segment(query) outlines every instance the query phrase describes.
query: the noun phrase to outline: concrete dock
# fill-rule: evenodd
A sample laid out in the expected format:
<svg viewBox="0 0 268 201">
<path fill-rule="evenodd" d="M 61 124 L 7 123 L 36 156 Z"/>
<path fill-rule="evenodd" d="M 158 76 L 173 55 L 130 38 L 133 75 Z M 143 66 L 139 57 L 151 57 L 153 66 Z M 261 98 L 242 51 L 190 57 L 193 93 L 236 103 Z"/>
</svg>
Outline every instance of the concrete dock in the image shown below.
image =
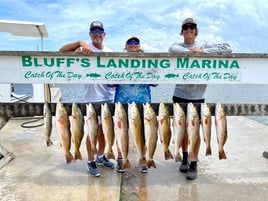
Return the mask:
<svg viewBox="0 0 268 201">
<path fill-rule="evenodd" d="M 185 179 L 185 174 L 179 172 L 179 164 L 171 160 L 164 160 L 163 146 L 159 143 L 156 150 L 155 157 L 157 168 L 149 169 L 147 174 L 140 173 L 135 169 L 137 154 L 133 144 L 130 144 L 129 158 L 134 169 L 123 174 L 100 167 L 101 176 L 97 178 L 90 176 L 86 169 L 86 160 L 85 137 L 81 147 L 83 160 L 69 164 L 65 164 L 64 151 L 59 145 L 59 139 L 54 124 L 52 136 L 53 146 L 47 148 L 43 127 L 22 128 L 21 124 L 31 119 L 25 118 L 11 118 L 0 131 L 0 144 L 15 155 L 14 159 L 4 166 L 0 171 L 0 197 L 2 201 L 45 200 L 55 201 L 64 200 L 78 200 L 82 201 L 87 200 L 100 201 L 104 200 L 115 201 L 137 201 L 171 201 L 175 200 L 192 201 L 253 201 L 263 201 L 268 199 L 268 160 L 261 155 L 268 149 L 268 127 L 262 124 L 241 116 L 228 116 L 228 139 L 225 148 L 227 160 L 218 160 L 218 150 L 214 124 L 212 128 L 212 156 L 205 156 L 205 144 L 202 140 L 198 166 L 198 178 L 192 182 Z M 174 144 L 170 144 L 170 148 L 174 153 Z"/>
</svg>

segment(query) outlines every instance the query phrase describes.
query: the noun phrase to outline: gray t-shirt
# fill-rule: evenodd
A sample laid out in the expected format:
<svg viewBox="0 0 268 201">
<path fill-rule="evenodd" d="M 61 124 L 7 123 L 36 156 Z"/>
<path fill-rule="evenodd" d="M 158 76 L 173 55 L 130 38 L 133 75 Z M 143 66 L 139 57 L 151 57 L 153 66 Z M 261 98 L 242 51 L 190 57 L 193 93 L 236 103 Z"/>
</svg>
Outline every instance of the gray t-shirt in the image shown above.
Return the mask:
<svg viewBox="0 0 268 201">
<path fill-rule="evenodd" d="M 195 43 L 190 45 L 183 43 L 175 43 L 170 46 L 169 51 L 170 53 L 189 52 L 190 52 L 189 48 L 198 48 L 203 49 L 204 53 L 229 53 L 233 52 L 229 44 L 225 43 L 219 44 L 212 44 L 207 42 L 201 41 L 196 41 Z M 175 87 L 174 92 L 174 96 L 185 99 L 190 99 L 194 100 L 199 99 L 203 99 L 207 86 L 206 84 L 176 84 Z"/>
</svg>

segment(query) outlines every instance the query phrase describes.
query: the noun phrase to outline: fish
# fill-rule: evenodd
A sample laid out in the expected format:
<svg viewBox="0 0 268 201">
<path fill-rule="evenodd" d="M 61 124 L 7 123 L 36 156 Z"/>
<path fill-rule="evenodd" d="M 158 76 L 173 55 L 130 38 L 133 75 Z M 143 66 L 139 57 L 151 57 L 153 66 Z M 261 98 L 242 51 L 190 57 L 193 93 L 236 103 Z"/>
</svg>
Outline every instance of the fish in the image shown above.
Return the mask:
<svg viewBox="0 0 268 201">
<path fill-rule="evenodd" d="M 44 126 L 44 131 L 46 138 L 46 142 L 47 146 L 49 146 L 53 145 L 53 143 L 51 139 L 50 139 L 52 131 L 52 115 L 49 104 L 46 100 L 43 107 Z"/>
<path fill-rule="evenodd" d="M 91 147 L 93 154 L 97 154 L 97 147 L 98 131 L 98 116 L 92 103 L 90 103 L 86 105 L 86 120 L 88 131 L 88 135 L 90 140 L 91 146 Z"/>
<path fill-rule="evenodd" d="M 159 105 L 158 120 L 158 129 L 160 137 L 160 139 L 164 147 L 164 156 L 165 160 L 172 159 L 173 159 L 173 156 L 169 148 L 171 137 L 172 135 L 170 125 L 170 121 L 169 112 L 165 104 L 161 102 Z"/>
<path fill-rule="evenodd" d="M 72 125 L 71 130 L 72 136 L 72 140 L 74 144 L 74 151 L 75 159 L 79 159 L 82 160 L 82 156 L 80 150 L 81 143 L 84 135 L 84 117 L 77 103 L 72 103 Z"/>
<path fill-rule="evenodd" d="M 146 145 L 148 152 L 148 157 L 147 164 L 148 168 L 154 167 L 155 168 L 157 167 L 153 158 L 157 146 L 158 136 L 158 128 L 157 117 L 155 112 L 151 105 L 148 103 L 145 104 L 143 104 L 144 130 L 145 139 Z"/>
<path fill-rule="evenodd" d="M 175 78 L 180 76 L 177 74 L 167 74 L 163 77 L 170 78 Z"/>
<path fill-rule="evenodd" d="M 129 133 L 131 136 L 134 142 L 136 149 L 138 153 L 138 164 L 140 165 L 147 164 L 144 147 L 145 141 L 142 128 L 142 123 L 140 113 L 137 104 L 134 102 L 130 103 L 128 103 L 128 117 Z"/>
<path fill-rule="evenodd" d="M 199 121 L 199 115 L 196 108 L 193 103 L 191 103 L 191 102 L 187 104 L 186 127 L 188 137 L 189 149 L 189 159 L 191 160 L 195 160 L 196 158 L 196 151 L 195 149 L 196 145 L 199 135 L 200 122 Z"/>
<path fill-rule="evenodd" d="M 66 162 L 69 163 L 74 161 L 74 158 L 70 151 L 71 147 L 71 137 L 70 122 L 68 114 L 66 109 L 64 105 L 59 101 L 56 106 L 56 126 L 57 132 L 60 137 L 61 145 L 64 149 L 65 153 Z"/>
<path fill-rule="evenodd" d="M 203 133 L 203 137 L 206 144 L 206 156 L 213 154 L 211 152 L 211 113 L 210 109 L 206 103 L 201 103 L 201 125 Z"/>
<path fill-rule="evenodd" d="M 113 118 L 114 126 L 114 131 L 116 140 L 118 147 L 122 154 L 122 168 L 125 169 L 130 169 L 131 167 L 131 165 L 128 159 L 129 143 L 128 124 L 127 114 L 121 102 L 117 102 L 116 104 L 115 102 L 115 109 Z"/>
<path fill-rule="evenodd" d="M 183 140 L 186 130 L 186 116 L 184 111 L 180 105 L 179 103 L 174 103 L 173 106 L 173 111 L 174 115 L 173 120 L 173 132 L 175 143 L 175 162 L 181 161 L 182 159 L 182 157 L 180 153 L 180 149 L 182 145 Z"/>
<path fill-rule="evenodd" d="M 103 103 L 105 104 L 101 104 L 101 115 L 102 129 L 104 134 L 105 142 L 105 148 L 106 156 L 109 158 L 115 159 L 115 156 L 112 148 L 114 144 L 115 135 L 114 133 L 114 129 L 113 120 L 111 112 L 107 103 Z"/>
<path fill-rule="evenodd" d="M 224 150 L 224 146 L 227 140 L 227 120 L 225 112 L 223 107 L 221 103 L 217 103 L 215 109 L 215 123 L 218 146 L 219 154 L 219 159 L 227 159 L 227 157 Z"/>
</svg>

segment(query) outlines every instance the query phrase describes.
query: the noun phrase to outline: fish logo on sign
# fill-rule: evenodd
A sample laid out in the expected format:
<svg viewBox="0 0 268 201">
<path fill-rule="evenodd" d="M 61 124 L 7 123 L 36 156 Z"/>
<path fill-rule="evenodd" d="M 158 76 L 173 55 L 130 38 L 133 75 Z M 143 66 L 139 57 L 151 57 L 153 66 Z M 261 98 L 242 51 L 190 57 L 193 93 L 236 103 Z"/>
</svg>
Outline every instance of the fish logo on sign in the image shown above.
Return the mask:
<svg viewBox="0 0 268 201">
<path fill-rule="evenodd" d="M 180 76 L 177 74 L 166 74 L 165 77 L 168 78 L 175 78 Z"/>
<path fill-rule="evenodd" d="M 89 73 L 91 74 L 86 74 L 86 77 L 97 78 L 97 77 L 101 77 L 101 75 L 96 73 Z"/>
</svg>

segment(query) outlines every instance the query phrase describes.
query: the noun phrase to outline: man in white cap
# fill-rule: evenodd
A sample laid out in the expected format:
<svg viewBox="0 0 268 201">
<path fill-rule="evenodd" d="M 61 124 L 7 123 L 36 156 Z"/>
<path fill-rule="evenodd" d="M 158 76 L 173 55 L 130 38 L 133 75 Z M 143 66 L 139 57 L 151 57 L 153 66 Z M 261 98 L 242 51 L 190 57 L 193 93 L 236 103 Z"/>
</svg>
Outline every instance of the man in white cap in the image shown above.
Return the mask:
<svg viewBox="0 0 268 201">
<path fill-rule="evenodd" d="M 184 38 L 184 43 L 175 43 L 170 46 L 169 52 L 173 53 L 180 52 L 208 53 L 231 53 L 232 51 L 230 45 L 226 43 L 220 44 L 212 44 L 207 42 L 199 41 L 195 40 L 198 34 L 197 23 L 195 19 L 191 18 L 186 18 L 182 23 L 180 36 L 181 34 Z M 205 102 L 204 96 L 207 86 L 206 84 L 176 84 L 173 97 L 173 102 L 184 103 L 190 103 L 188 102 L 196 103 L 200 103 Z M 196 179 L 197 175 L 197 164 L 198 154 L 200 146 L 200 136 L 199 136 L 195 147 L 196 153 L 194 157 L 189 159 L 191 164 L 188 164 L 188 140 L 187 133 L 185 133 L 182 146 L 183 155 L 183 159 L 180 167 L 180 171 L 186 173 L 186 178 L 190 180 Z"/>
<path fill-rule="evenodd" d="M 91 39 L 91 43 L 86 42 L 81 40 L 71 43 L 67 44 L 60 48 L 59 52 L 82 52 L 85 54 L 89 54 L 92 52 L 111 52 L 111 50 L 102 44 L 106 34 L 104 30 L 103 24 L 99 21 L 93 21 L 90 26 L 89 35 Z M 107 159 L 104 153 L 105 143 L 104 137 L 101 124 L 99 124 L 98 135 L 98 153 L 94 158 L 94 154 L 92 153 L 89 136 L 87 134 L 86 144 L 88 155 L 88 161 L 87 168 L 89 173 L 93 176 L 100 176 L 100 173 L 98 169 L 96 164 L 102 165 L 107 168 L 114 169 L 114 164 Z M 84 103 L 101 103 L 108 102 L 112 103 L 114 95 L 114 89 L 108 85 L 102 84 L 86 84 L 84 88 Z"/>
</svg>

